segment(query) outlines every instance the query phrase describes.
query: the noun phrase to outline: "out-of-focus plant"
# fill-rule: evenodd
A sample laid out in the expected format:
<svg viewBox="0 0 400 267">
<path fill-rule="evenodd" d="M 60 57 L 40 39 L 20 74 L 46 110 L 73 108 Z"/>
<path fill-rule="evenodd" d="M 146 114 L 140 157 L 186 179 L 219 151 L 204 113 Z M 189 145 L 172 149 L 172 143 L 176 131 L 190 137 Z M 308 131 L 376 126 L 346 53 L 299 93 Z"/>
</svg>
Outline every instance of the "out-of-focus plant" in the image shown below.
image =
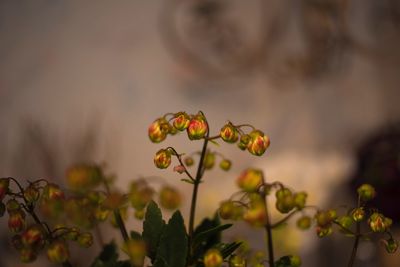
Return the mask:
<svg viewBox="0 0 400 267">
<path fill-rule="evenodd" d="M 11 244 L 19 251 L 21 262 L 33 262 L 40 253 L 45 252 L 50 261 L 65 266 L 72 266 L 68 242 L 76 242 L 83 247 L 90 247 L 93 242 L 92 230 L 99 236 L 98 224 L 108 221 L 119 230 L 123 240 L 118 246 L 114 241 L 104 245 L 100 240 L 103 250 L 94 260 L 91 267 L 131 266 L 176 267 L 220 267 L 224 265 L 232 267 L 255 266 L 297 267 L 301 265 L 301 259 L 295 255 L 285 255 L 275 259 L 272 230 L 283 225 L 291 218 L 299 214 L 296 224 L 301 229 L 309 229 L 314 223 L 318 237 L 324 237 L 333 233 L 333 226 L 337 226 L 340 232 L 355 239 L 348 266 L 353 266 L 359 242 L 374 234 L 386 235 L 382 242 L 389 253 L 396 252 L 398 244 L 389 231 L 393 221 L 366 204 L 377 195 L 372 185 L 364 184 L 358 188 L 358 204 L 339 217 L 335 209 L 325 210 L 307 204 L 307 192 L 297 192 L 279 182 L 268 182 L 260 169 L 248 168 L 239 175 L 237 183 L 240 190 L 221 203 L 214 218 L 205 218 L 195 227 L 197 196 L 200 185 L 205 182 L 205 174 L 216 166 L 227 172 L 233 163 L 220 153 L 210 148 L 209 144 L 221 140 L 257 156 L 262 156 L 270 145 L 269 137 L 251 125 L 228 122 L 215 135 L 211 135 L 209 125 L 204 113 L 190 114 L 179 112 L 168 113 L 154 121 L 148 129 L 148 136 L 153 143 L 161 143 L 170 135 L 185 132 L 190 141 L 202 141 L 201 151 L 184 154 L 169 146 L 159 149 L 154 156 L 154 163 L 157 168 L 166 169 L 173 165 L 173 171 L 183 176 L 180 180 L 193 186 L 189 215 L 186 222 L 178 209 L 182 201 L 180 193 L 162 179 L 153 176 L 145 177 L 132 181 L 128 191 L 122 194 L 114 186 L 114 177 L 105 173 L 101 166 L 90 164 L 78 164 L 67 170 L 66 179 L 68 189 L 63 190 L 60 186 L 43 179 L 28 181 L 26 185 L 12 177 L 0 178 L 0 214 L 8 213 L 8 226 L 13 235 Z M 221 224 L 221 220 L 244 220 L 252 226 L 263 228 L 266 233 L 266 257 L 264 253 L 249 254 L 243 241 L 223 242 L 220 235 L 233 224 Z M 143 220 L 142 232 L 127 229 L 126 222 L 131 207 L 136 219 Z M 270 216 L 270 199 L 275 195 L 275 208 L 283 216 L 275 221 Z M 174 211 L 168 222 L 164 220 L 156 199 L 162 209 Z M 118 247 L 127 255 L 128 260 L 119 260 Z"/>
</svg>

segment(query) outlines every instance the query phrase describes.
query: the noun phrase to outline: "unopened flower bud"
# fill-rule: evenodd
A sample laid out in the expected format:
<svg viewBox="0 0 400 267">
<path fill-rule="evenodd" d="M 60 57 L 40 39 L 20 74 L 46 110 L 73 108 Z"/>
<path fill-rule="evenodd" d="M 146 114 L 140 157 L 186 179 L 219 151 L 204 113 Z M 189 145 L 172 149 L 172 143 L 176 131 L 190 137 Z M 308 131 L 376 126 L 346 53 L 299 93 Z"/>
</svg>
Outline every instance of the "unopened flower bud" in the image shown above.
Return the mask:
<svg viewBox="0 0 400 267">
<path fill-rule="evenodd" d="M 289 212 L 293 209 L 295 204 L 294 199 L 292 194 L 289 194 L 282 197 L 283 198 L 278 198 L 276 202 L 276 208 L 279 212 L 284 213 L 284 214 Z"/>
<path fill-rule="evenodd" d="M 139 220 L 143 220 L 145 215 L 145 210 L 143 209 L 139 210 L 135 210 L 134 215 L 135 218 Z"/>
<path fill-rule="evenodd" d="M 323 227 L 319 226 L 317 226 L 316 230 L 317 236 L 321 238 L 329 235 L 332 233 L 332 227 L 330 226 Z"/>
<path fill-rule="evenodd" d="M 62 200 L 65 198 L 64 193 L 57 184 L 50 183 L 46 185 L 43 191 L 43 195 L 46 199 L 51 200 Z"/>
<path fill-rule="evenodd" d="M 338 222 L 341 226 L 342 227 L 346 229 L 349 229 L 352 225 L 354 221 L 352 217 L 348 216 L 343 216 L 338 219 Z"/>
<path fill-rule="evenodd" d="M 154 163 L 157 168 L 163 169 L 168 168 L 171 163 L 171 157 L 172 153 L 171 153 L 170 149 L 160 149 L 156 154 L 154 158 Z"/>
<path fill-rule="evenodd" d="M 370 217 L 368 221 L 370 227 L 373 232 L 385 232 L 390 225 L 391 224 L 385 217 L 385 216 L 379 213 L 375 212 Z M 388 223 L 389 225 L 387 225 Z"/>
<path fill-rule="evenodd" d="M 25 217 L 25 213 L 21 210 L 18 210 L 10 212 L 8 222 L 8 227 L 10 231 L 14 233 L 18 233 L 24 230 L 26 222 Z"/>
<path fill-rule="evenodd" d="M 322 227 L 326 227 L 329 226 L 336 217 L 335 212 L 332 210 L 328 211 L 325 211 L 327 212 L 321 211 L 317 212 L 315 216 L 316 221 L 318 226 Z"/>
<path fill-rule="evenodd" d="M 80 232 L 78 228 L 77 227 L 73 227 L 69 229 L 68 229 L 67 233 L 64 236 L 67 240 L 76 241 L 78 238 L 80 234 Z"/>
<path fill-rule="evenodd" d="M 178 166 L 174 166 L 173 171 L 178 172 L 180 174 L 184 173 L 186 170 L 185 166 L 181 165 L 176 165 Z"/>
<path fill-rule="evenodd" d="M 331 221 L 335 220 L 337 217 L 337 211 L 333 209 L 331 209 L 327 211 L 328 216 Z"/>
<path fill-rule="evenodd" d="M 241 150 L 245 150 L 247 149 L 247 145 L 248 145 L 251 139 L 251 137 L 247 134 L 243 134 L 245 135 L 241 135 L 239 143 L 237 145 Z"/>
<path fill-rule="evenodd" d="M 128 255 L 133 266 L 143 266 L 144 262 L 144 259 L 146 255 L 146 245 L 144 241 L 139 239 L 129 239 L 123 246 L 123 251 Z"/>
<path fill-rule="evenodd" d="M 359 196 L 362 201 L 367 201 L 371 200 L 375 197 L 376 193 L 375 188 L 373 187 L 369 184 L 362 184 L 357 190 Z"/>
<path fill-rule="evenodd" d="M 133 208 L 137 210 L 143 209 L 152 199 L 154 194 L 154 190 L 151 188 L 147 186 L 145 186 L 145 187 L 131 191 L 129 195 L 129 199 Z"/>
<path fill-rule="evenodd" d="M 60 240 L 56 240 L 51 243 L 47 249 L 47 256 L 50 261 L 54 263 L 62 263 L 67 261 L 69 257 L 69 251 L 68 247 L 66 243 Z"/>
<path fill-rule="evenodd" d="M 164 118 L 160 118 L 156 120 L 149 126 L 148 131 L 148 135 L 150 140 L 154 143 L 159 143 L 166 139 L 169 130 L 168 121 Z"/>
<path fill-rule="evenodd" d="M 205 116 L 200 113 L 199 113 L 193 117 L 190 121 L 189 125 L 187 129 L 187 133 L 190 140 L 198 140 L 203 138 L 206 134 L 208 130 L 208 126 Z"/>
<path fill-rule="evenodd" d="M 94 165 L 84 164 L 78 164 L 68 169 L 66 175 L 67 183 L 70 188 L 74 190 L 80 191 L 84 191 L 92 188 L 97 186 L 101 182 L 102 178 L 102 174 L 100 168 Z"/>
<path fill-rule="evenodd" d="M 223 262 L 223 258 L 221 253 L 219 250 L 215 249 L 209 249 L 205 254 L 203 260 L 205 267 L 221 267 Z"/>
<path fill-rule="evenodd" d="M 20 210 L 21 208 L 21 207 L 17 200 L 15 199 L 11 199 L 7 201 L 6 206 L 7 212 L 10 213 L 14 211 Z"/>
<path fill-rule="evenodd" d="M 175 117 L 173 123 L 174 128 L 175 128 L 180 131 L 183 131 L 187 129 L 189 125 L 190 121 L 190 118 L 188 114 L 184 112 L 180 112 L 175 115 Z"/>
<path fill-rule="evenodd" d="M 36 249 L 42 247 L 44 244 L 44 239 L 45 239 L 43 226 L 39 225 L 36 224 L 29 227 L 23 232 L 21 236 L 21 240 L 24 246 L 28 247 L 32 247 Z"/>
<path fill-rule="evenodd" d="M 294 204 L 296 208 L 300 210 L 304 208 L 306 203 L 307 195 L 308 194 L 304 192 L 301 192 L 294 194 Z"/>
<path fill-rule="evenodd" d="M 194 162 L 193 158 L 188 156 L 188 158 L 187 156 L 184 160 L 185 165 L 189 167 L 193 165 L 194 163 Z"/>
<path fill-rule="evenodd" d="M 245 259 L 237 255 L 234 255 L 229 258 L 229 267 L 246 267 L 246 263 Z"/>
<path fill-rule="evenodd" d="M 388 253 L 395 253 L 397 250 L 399 246 L 399 242 L 398 241 L 393 239 L 394 238 L 389 238 L 388 240 L 384 240 L 385 248 Z"/>
<path fill-rule="evenodd" d="M 261 156 L 266 150 L 269 146 L 270 144 L 270 140 L 268 136 L 263 134 L 263 132 L 258 130 L 254 130 L 249 134 L 251 138 L 251 139 L 247 146 L 248 151 L 252 154 L 257 156 Z"/>
<path fill-rule="evenodd" d="M 230 160 L 226 159 L 224 159 L 220 162 L 219 166 L 222 170 L 226 171 L 230 170 L 232 164 Z"/>
<path fill-rule="evenodd" d="M 255 169 L 248 169 L 241 173 L 241 174 L 236 181 L 238 186 L 242 189 L 247 192 L 256 192 L 263 182 L 263 174 L 261 170 Z"/>
<path fill-rule="evenodd" d="M 233 218 L 235 211 L 235 206 L 233 202 L 228 200 L 221 203 L 218 211 L 221 218 L 225 220 L 228 220 Z"/>
<path fill-rule="evenodd" d="M 262 227 L 266 224 L 267 220 L 267 217 L 264 204 L 262 203 L 255 203 L 257 204 L 253 204 L 251 208 L 247 210 L 245 214 L 243 215 L 243 219 L 251 225 L 255 227 Z"/>
<path fill-rule="evenodd" d="M 165 186 L 163 187 L 162 187 L 159 193 L 159 201 L 161 206 L 166 209 L 173 210 L 177 209 L 180 206 L 181 202 L 181 198 L 182 200 L 180 193 L 174 188 L 169 186 Z"/>
<path fill-rule="evenodd" d="M 24 263 L 30 263 L 36 260 L 37 256 L 36 252 L 31 248 L 23 248 L 19 251 L 20 255 L 20 261 Z"/>
<path fill-rule="evenodd" d="M 229 143 L 233 143 L 237 142 L 238 138 L 238 130 L 230 123 L 227 124 L 221 128 L 220 133 L 221 138 L 226 142 Z"/>
<path fill-rule="evenodd" d="M 86 233 L 82 233 L 78 235 L 77 241 L 79 245 L 86 248 L 90 247 L 93 243 L 93 235 L 87 232 Z"/>
<path fill-rule="evenodd" d="M 305 230 L 310 228 L 311 226 L 311 218 L 308 216 L 303 216 L 299 218 L 296 223 L 297 227 L 301 229 L 301 230 Z"/>
<path fill-rule="evenodd" d="M 355 222 L 359 222 L 365 219 L 366 212 L 365 211 L 363 207 L 359 207 L 359 208 L 354 209 L 351 214 L 353 219 Z"/>
<path fill-rule="evenodd" d="M 0 201 L 2 201 L 7 193 L 8 193 L 9 189 L 9 180 L 11 179 L 7 178 L 0 178 Z"/>
<path fill-rule="evenodd" d="M 212 169 L 214 167 L 215 163 L 215 153 L 207 152 L 204 158 L 204 160 L 203 165 L 205 169 Z"/>
<path fill-rule="evenodd" d="M 27 202 L 32 203 L 36 202 L 39 198 L 40 194 L 39 190 L 33 185 L 29 185 L 24 191 L 23 195 Z"/>
</svg>

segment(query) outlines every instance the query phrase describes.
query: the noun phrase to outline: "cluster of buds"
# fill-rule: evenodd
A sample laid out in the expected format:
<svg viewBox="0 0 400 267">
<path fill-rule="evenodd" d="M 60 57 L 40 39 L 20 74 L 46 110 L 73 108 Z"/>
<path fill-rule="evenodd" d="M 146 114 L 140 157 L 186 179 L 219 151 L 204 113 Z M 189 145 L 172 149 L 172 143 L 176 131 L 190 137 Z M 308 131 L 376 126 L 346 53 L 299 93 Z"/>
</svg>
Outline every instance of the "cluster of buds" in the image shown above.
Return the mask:
<svg viewBox="0 0 400 267">
<path fill-rule="evenodd" d="M 324 237 L 330 235 L 332 232 L 332 226 L 333 222 L 337 219 L 337 213 L 335 210 L 331 209 L 327 211 L 321 211 L 317 212 L 315 216 L 315 220 L 317 225 L 316 230 L 318 237 Z"/>
<path fill-rule="evenodd" d="M 218 208 L 219 215 L 222 219 L 227 220 L 237 220 L 242 219 L 244 211 L 244 207 L 240 204 L 230 200 L 226 200 L 228 201 L 223 201 L 220 205 L 219 210 Z"/>
<path fill-rule="evenodd" d="M 303 192 L 294 193 L 289 189 L 282 186 L 282 188 L 276 191 L 276 209 L 280 212 L 284 214 L 288 213 L 294 209 L 301 210 L 305 207 L 307 197 L 307 193 Z"/>
</svg>

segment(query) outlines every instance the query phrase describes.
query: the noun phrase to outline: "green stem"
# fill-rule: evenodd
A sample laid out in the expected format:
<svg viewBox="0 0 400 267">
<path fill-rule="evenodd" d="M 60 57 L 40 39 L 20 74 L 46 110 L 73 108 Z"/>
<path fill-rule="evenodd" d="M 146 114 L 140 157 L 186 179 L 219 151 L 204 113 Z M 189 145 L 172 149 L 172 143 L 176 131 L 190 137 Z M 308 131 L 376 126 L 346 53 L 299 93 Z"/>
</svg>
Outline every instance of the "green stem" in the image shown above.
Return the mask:
<svg viewBox="0 0 400 267">
<path fill-rule="evenodd" d="M 357 252 L 359 242 L 360 238 L 360 224 L 361 223 L 357 222 L 356 227 L 356 232 L 355 239 L 351 255 L 349 262 L 347 266 L 349 267 L 353 267 L 355 259 Z"/>
</svg>

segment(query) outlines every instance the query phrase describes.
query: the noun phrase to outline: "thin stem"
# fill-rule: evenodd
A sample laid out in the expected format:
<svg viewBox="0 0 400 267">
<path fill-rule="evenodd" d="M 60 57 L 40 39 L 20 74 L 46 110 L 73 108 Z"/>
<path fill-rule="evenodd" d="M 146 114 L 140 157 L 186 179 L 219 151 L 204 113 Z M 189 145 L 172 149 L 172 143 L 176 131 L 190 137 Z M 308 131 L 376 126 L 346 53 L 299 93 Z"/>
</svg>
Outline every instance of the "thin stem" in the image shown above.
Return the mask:
<svg viewBox="0 0 400 267">
<path fill-rule="evenodd" d="M 175 156 L 176 156 L 181 166 L 182 165 L 184 167 L 184 171 L 190 180 L 194 182 L 195 180 L 191 174 L 189 172 L 183 162 L 181 158 L 181 155 L 177 153 L 177 151 L 172 147 L 170 147 L 166 148 L 169 149 L 173 151 Z"/>
<path fill-rule="evenodd" d="M 269 263 L 270 267 L 274 267 L 274 262 L 275 264 L 274 258 L 273 241 L 272 232 L 272 228 L 269 213 L 267 203 L 268 205 L 266 197 L 265 190 L 263 190 L 260 194 L 264 201 L 266 217 L 265 232 L 266 230 L 267 240 L 267 245 L 268 251 Z"/>
<path fill-rule="evenodd" d="M 357 222 L 356 227 L 356 232 L 355 239 L 351 255 L 349 262 L 347 266 L 349 267 L 353 267 L 355 259 L 357 252 L 359 241 L 361 235 L 360 234 L 360 224 L 361 223 Z"/>
</svg>

